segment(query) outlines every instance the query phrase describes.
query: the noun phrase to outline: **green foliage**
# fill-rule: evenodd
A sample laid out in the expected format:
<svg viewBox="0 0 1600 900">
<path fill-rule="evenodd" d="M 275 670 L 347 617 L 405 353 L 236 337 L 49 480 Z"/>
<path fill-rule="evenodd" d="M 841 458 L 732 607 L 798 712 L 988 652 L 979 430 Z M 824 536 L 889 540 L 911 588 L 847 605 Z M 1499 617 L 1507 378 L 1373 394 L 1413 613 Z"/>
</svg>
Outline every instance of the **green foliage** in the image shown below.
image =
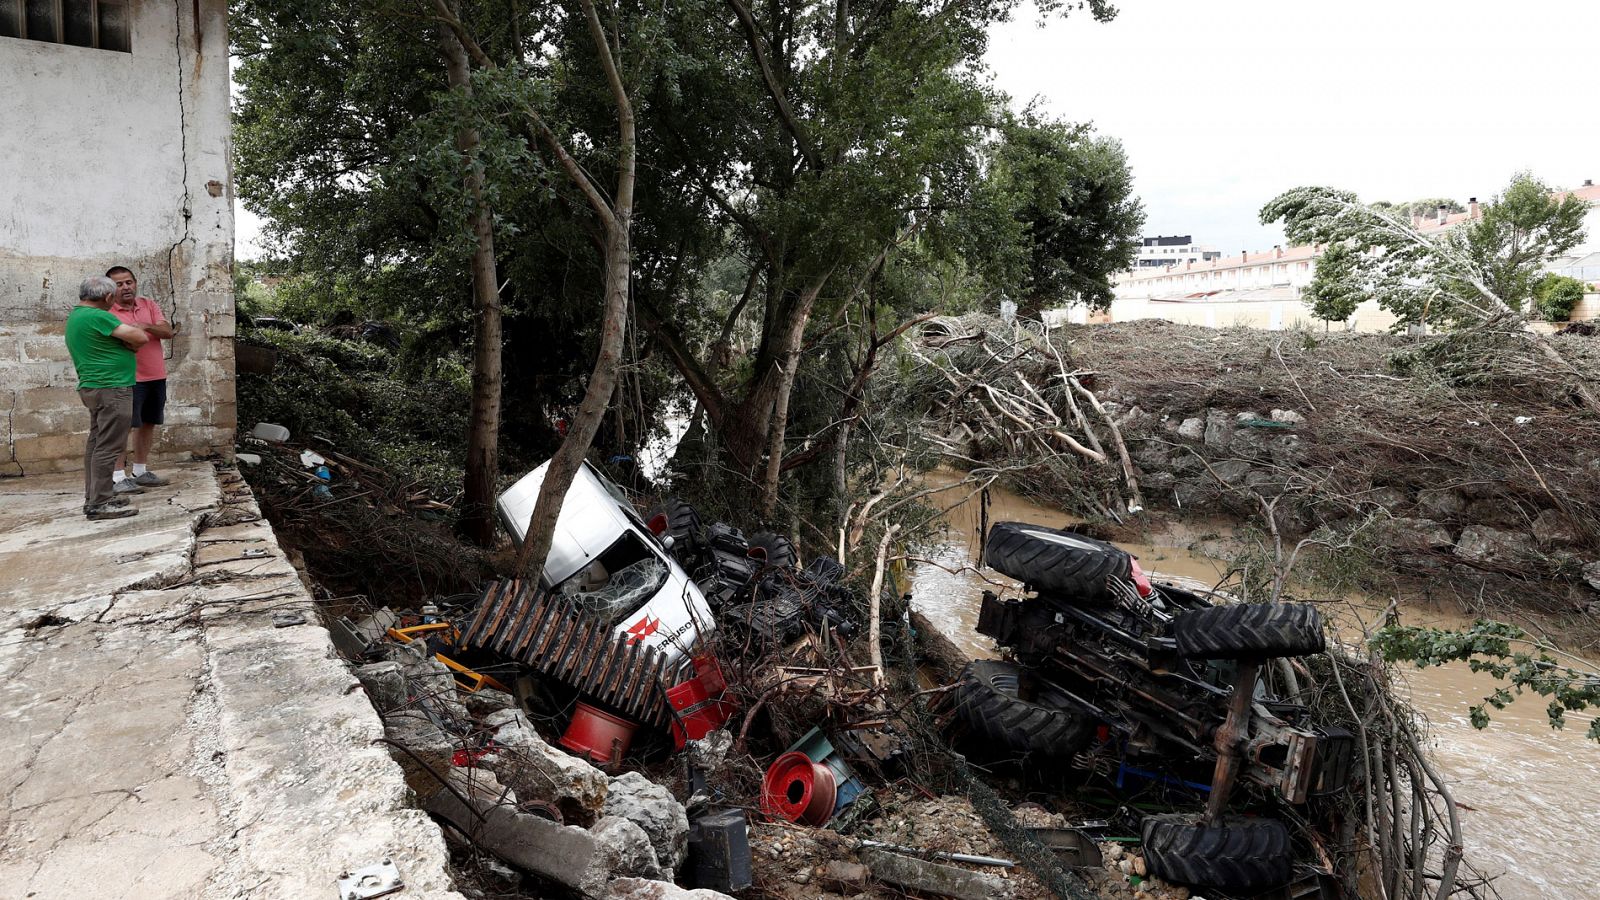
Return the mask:
<svg viewBox="0 0 1600 900">
<path fill-rule="evenodd" d="M 1008 251 L 1020 258 L 1020 271 L 1000 283 L 1021 297 L 1019 311 L 1030 315 L 1047 306 L 1075 302 L 1105 310 L 1113 299 L 1111 276 L 1132 266 L 1145 216 L 1142 204 L 1133 194 L 1132 176 L 1121 144 L 1113 139 L 1095 136 L 1089 126 L 1049 120 L 1031 109 L 1005 124 L 1002 140 L 991 156 L 986 193 L 1005 199 L 1011 206 L 1010 219 L 1020 227 L 1020 234 L 1008 241 L 989 243 L 998 256 Z"/>
<path fill-rule="evenodd" d="M 1548 273 L 1538 281 L 1534 293 L 1537 309 L 1542 316 L 1551 321 L 1567 321 L 1573 310 L 1583 299 L 1586 289 L 1583 282 L 1574 278 Z"/>
<path fill-rule="evenodd" d="M 1490 721 L 1489 709 L 1502 710 L 1518 696 L 1530 692 L 1549 698 L 1546 713 L 1552 728 L 1564 728 L 1566 713 L 1600 708 L 1600 675 L 1559 663 L 1548 645 L 1528 639 L 1525 631 L 1511 624 L 1479 619 L 1467 628 L 1457 630 L 1390 624 L 1371 637 L 1371 646 L 1388 662 L 1409 661 L 1421 668 L 1465 661 L 1473 672 L 1486 673 L 1505 684 L 1469 710 L 1473 726 L 1482 730 Z M 1600 742 L 1600 717 L 1591 721 L 1586 736 Z M 1530 650 L 1515 649 L 1525 644 Z"/>
<path fill-rule="evenodd" d="M 1524 308 L 1544 262 L 1582 242 L 1584 203 L 1570 195 L 1557 201 L 1546 185 L 1521 172 L 1501 195 L 1483 206 L 1481 217 L 1436 236 L 1424 236 L 1391 210 L 1363 205 L 1350 192 L 1324 187 L 1299 187 L 1273 198 L 1261 211 L 1262 223 L 1282 222 L 1290 242 L 1327 246 L 1306 295 L 1318 317 L 1329 318 L 1372 296 L 1397 318 L 1396 330 L 1418 322 L 1450 326 L 1517 315 Z"/>
<path fill-rule="evenodd" d="M 336 449 L 396 474 L 402 482 L 414 480 L 438 497 L 450 497 L 459 490 L 464 462 L 464 438 L 470 402 L 470 379 L 461 364 L 449 357 L 441 357 L 419 372 L 406 368 L 394 354 L 376 346 L 309 333 L 297 335 L 282 331 L 245 329 L 241 338 L 278 351 L 277 365 L 271 375 L 240 374 L 237 383 L 240 423 L 246 429 L 263 420 L 286 426 L 297 441 L 324 438 Z"/>
<path fill-rule="evenodd" d="M 1373 209 L 1407 221 L 1413 216 L 1432 217 L 1436 216 L 1438 208 L 1442 207 L 1450 214 L 1466 212 L 1466 208 L 1451 198 L 1426 198 L 1408 202 L 1394 203 L 1387 201 L 1377 201 L 1371 204 Z"/>
</svg>

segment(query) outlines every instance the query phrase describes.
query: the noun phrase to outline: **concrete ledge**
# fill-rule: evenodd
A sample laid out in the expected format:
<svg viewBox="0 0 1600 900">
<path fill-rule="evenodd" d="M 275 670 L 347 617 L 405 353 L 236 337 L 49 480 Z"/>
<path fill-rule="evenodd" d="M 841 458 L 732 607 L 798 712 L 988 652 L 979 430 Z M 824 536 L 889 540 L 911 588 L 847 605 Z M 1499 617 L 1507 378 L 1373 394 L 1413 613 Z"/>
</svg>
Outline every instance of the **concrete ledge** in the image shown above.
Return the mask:
<svg viewBox="0 0 1600 900">
<path fill-rule="evenodd" d="M 237 475 L 202 462 L 164 468 L 175 484 L 135 497 L 136 518 L 95 523 L 81 517 L 81 477 L 73 475 L 0 480 L 0 674 L 0 757 L 15 761 L 0 778 L 0 883 L 17 896 L 165 898 L 331 897 L 339 874 L 390 857 L 407 881 L 404 896 L 454 900 L 443 837 L 424 813 L 409 808 L 401 771 L 375 739 L 384 733 L 380 720 L 313 613 L 311 598 Z M 307 624 L 276 629 L 270 617 L 287 609 L 306 613 Z"/>
</svg>

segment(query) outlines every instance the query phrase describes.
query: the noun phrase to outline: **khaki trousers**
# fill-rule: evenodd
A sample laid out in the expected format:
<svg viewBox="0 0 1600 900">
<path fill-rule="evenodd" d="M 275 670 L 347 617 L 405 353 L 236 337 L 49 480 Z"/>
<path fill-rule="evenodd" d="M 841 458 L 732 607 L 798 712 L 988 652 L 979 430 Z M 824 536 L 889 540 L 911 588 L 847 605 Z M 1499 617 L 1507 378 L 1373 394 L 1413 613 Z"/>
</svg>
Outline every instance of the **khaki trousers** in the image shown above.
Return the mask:
<svg viewBox="0 0 1600 900">
<path fill-rule="evenodd" d="M 114 498 L 112 476 L 118 456 L 126 446 L 132 415 L 132 386 L 116 388 L 80 389 L 78 393 L 90 416 L 90 424 L 86 442 L 84 460 L 85 490 L 85 513 Z"/>
</svg>

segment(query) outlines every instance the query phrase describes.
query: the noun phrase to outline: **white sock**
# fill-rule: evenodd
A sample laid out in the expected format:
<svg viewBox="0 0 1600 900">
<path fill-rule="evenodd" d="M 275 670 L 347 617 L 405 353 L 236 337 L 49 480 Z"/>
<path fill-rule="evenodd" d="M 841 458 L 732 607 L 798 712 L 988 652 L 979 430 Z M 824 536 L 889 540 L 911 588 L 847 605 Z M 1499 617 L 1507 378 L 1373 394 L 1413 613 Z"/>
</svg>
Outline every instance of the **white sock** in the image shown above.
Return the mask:
<svg viewBox="0 0 1600 900">
<path fill-rule="evenodd" d="M 118 469 L 113 471 L 113 479 L 114 483 L 122 481 L 126 478 L 125 470 L 121 469 Z"/>
<path fill-rule="evenodd" d="M 134 463 L 132 466 L 132 475 L 136 478 L 148 472 L 146 464 Z"/>
</svg>

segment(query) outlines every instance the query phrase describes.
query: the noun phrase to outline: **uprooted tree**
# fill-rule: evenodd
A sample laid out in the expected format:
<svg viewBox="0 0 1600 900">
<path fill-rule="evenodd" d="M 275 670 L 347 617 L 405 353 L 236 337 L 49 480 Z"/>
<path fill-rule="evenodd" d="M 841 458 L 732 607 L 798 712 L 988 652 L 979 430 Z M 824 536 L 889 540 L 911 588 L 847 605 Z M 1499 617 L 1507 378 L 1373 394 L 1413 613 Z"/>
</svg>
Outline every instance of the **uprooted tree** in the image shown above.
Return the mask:
<svg viewBox="0 0 1600 900">
<path fill-rule="evenodd" d="M 1367 297 L 1398 317 L 1397 329 L 1416 322 L 1454 327 L 1506 326 L 1515 331 L 1526 318 L 1542 264 L 1583 241 L 1584 202 L 1571 195 L 1557 196 L 1530 175 L 1518 174 L 1504 193 L 1485 205 L 1481 217 L 1438 235 L 1425 235 L 1393 214 L 1360 203 L 1354 193 L 1326 187 L 1301 187 L 1283 193 L 1262 207 L 1262 223 L 1282 222 L 1290 242 L 1327 246 L 1305 295 L 1320 318 L 1347 315 Z M 1589 411 L 1600 412 L 1600 402 L 1581 378 L 1573 377 L 1572 392 Z M 1540 335 L 1526 333 L 1541 353 L 1575 373 L 1552 345 Z"/>
</svg>

